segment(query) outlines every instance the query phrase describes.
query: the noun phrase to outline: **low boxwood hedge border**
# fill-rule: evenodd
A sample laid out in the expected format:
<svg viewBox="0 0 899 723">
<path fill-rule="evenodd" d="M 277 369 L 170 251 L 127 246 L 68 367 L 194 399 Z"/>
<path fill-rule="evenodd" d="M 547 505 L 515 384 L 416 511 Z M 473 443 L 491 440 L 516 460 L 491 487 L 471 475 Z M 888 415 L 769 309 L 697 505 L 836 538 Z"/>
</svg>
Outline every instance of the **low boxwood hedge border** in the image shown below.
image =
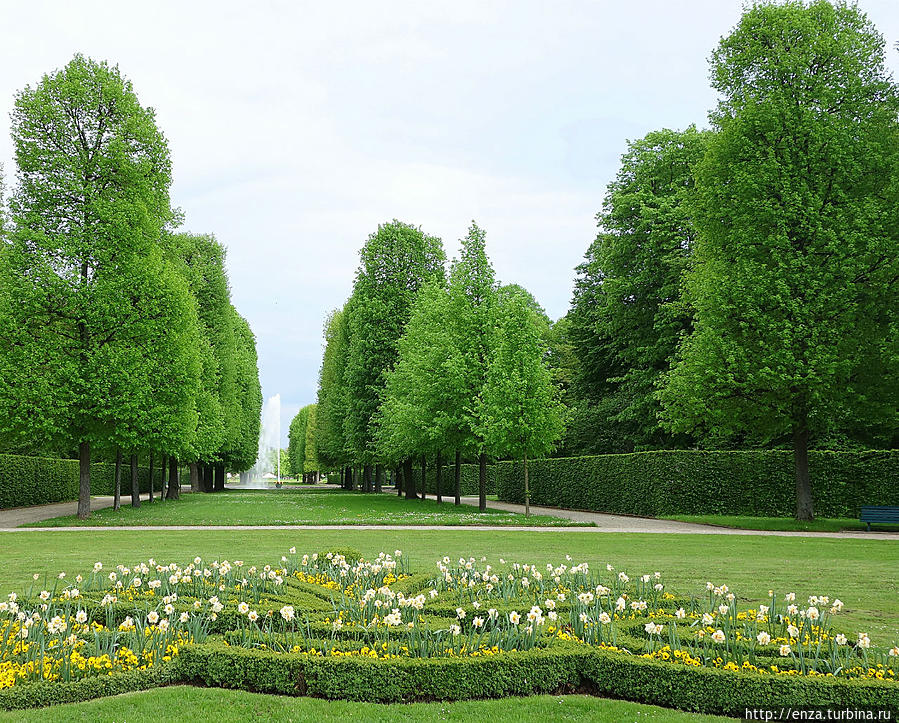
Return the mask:
<svg viewBox="0 0 899 723">
<path fill-rule="evenodd" d="M 0 710 L 16 710 L 79 702 L 178 683 L 183 679 L 178 662 L 170 662 L 144 670 L 136 670 L 111 674 L 106 676 L 90 677 L 70 682 L 54 682 L 44 681 L 33 683 L 16 685 L 0 691 Z"/>
<path fill-rule="evenodd" d="M 778 706 L 842 708 L 876 708 L 899 712 L 899 684 L 871 679 L 845 679 L 734 672 L 662 662 L 557 640 L 552 647 L 485 657 L 377 660 L 362 658 L 331 658 L 230 647 L 216 641 L 183 648 L 177 660 L 145 671 L 134 671 L 67 683 L 42 682 L 17 686 L 0 692 L 0 709 L 12 710 L 75 702 L 166 685 L 187 683 L 265 693 L 384 703 L 495 698 L 553 693 L 580 692 L 709 714 L 742 715 L 746 708 Z"/>
<path fill-rule="evenodd" d="M 485 657 L 424 659 L 370 660 L 363 658 L 329 658 L 227 647 L 217 642 L 185 648 L 180 665 L 187 682 L 253 691 L 371 702 L 400 702 L 475 699 L 578 691 L 704 713 L 742 715 L 746 708 L 772 705 L 838 707 L 876 707 L 899 711 L 899 685 L 883 681 L 734 672 L 662 662 L 570 643 L 555 643 L 552 648 Z"/>
</svg>

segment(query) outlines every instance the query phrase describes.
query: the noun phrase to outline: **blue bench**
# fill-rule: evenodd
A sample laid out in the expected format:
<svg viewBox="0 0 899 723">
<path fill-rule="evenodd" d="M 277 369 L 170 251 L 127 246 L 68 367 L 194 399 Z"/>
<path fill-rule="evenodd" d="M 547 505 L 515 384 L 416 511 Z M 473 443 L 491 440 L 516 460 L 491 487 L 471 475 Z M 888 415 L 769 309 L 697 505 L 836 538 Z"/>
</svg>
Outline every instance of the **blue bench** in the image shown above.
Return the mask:
<svg viewBox="0 0 899 723">
<path fill-rule="evenodd" d="M 871 524 L 899 524 L 899 506 L 862 506 L 859 519 L 867 524 L 867 530 L 871 531 Z"/>
</svg>

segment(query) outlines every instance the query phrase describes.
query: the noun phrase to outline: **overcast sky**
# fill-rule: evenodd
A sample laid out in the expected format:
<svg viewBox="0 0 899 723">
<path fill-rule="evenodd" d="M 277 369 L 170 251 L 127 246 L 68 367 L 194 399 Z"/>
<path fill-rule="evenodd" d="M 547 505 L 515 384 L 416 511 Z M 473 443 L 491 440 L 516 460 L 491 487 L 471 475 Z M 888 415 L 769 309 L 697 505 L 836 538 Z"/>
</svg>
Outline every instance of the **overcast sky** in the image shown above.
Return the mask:
<svg viewBox="0 0 899 723">
<path fill-rule="evenodd" d="M 488 250 L 501 281 L 520 283 L 533 293 L 554 319 L 568 310 L 574 272 L 595 232 L 595 215 L 627 141 L 659 128 L 703 124 L 716 98 L 708 85 L 708 53 L 739 19 L 741 0 L 597 0 L 593 2 L 330 2 L 116 2 L 3 0 L 0 12 L 0 154 L 9 184 L 14 180 L 8 120 L 15 91 L 66 63 L 76 51 L 120 65 L 145 105 L 152 106 L 169 141 L 174 167 L 173 202 L 185 212 L 185 230 L 214 233 L 227 247 L 233 301 L 256 333 L 264 396 L 281 393 L 283 444 L 291 417 L 301 405 L 315 401 L 324 316 L 348 297 L 362 243 L 379 223 L 398 217 L 442 238 L 451 258 L 472 219 L 487 230 Z M 863 0 L 860 4 L 887 39 L 889 67 L 899 69 L 899 1 Z"/>
</svg>

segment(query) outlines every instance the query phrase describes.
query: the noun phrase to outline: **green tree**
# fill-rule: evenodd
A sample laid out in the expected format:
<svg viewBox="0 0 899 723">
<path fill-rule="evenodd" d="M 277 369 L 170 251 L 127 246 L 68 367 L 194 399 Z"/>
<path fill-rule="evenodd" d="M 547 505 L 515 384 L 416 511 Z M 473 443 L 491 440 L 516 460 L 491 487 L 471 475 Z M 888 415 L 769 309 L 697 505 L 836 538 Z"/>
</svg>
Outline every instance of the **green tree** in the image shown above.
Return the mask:
<svg viewBox="0 0 899 723">
<path fill-rule="evenodd" d="M 366 479 L 370 479 L 370 466 L 375 460 L 373 419 L 378 408 L 387 373 L 396 361 L 398 343 L 410 316 L 412 304 L 419 289 L 427 280 L 443 277 L 445 257 L 440 239 L 424 233 L 417 227 L 394 220 L 380 226 L 368 239 L 360 252 L 360 264 L 355 280 L 349 317 L 349 344 L 345 373 L 347 413 L 345 419 L 346 438 L 354 460 L 367 466 Z"/>
<path fill-rule="evenodd" d="M 526 516 L 529 512 L 528 458 L 549 452 L 561 435 L 564 425 L 564 407 L 561 402 L 559 389 L 553 383 L 551 372 L 545 361 L 546 348 L 542 339 L 545 324 L 530 302 L 529 295 L 520 289 L 503 296 L 498 306 L 495 351 L 489 362 L 485 388 L 480 401 L 481 432 L 487 447 L 495 456 L 510 456 L 523 461 Z"/>
<path fill-rule="evenodd" d="M 230 471 L 242 472 L 251 468 L 256 462 L 259 441 L 263 400 L 259 376 L 258 359 L 255 336 L 247 320 L 231 307 L 235 342 L 235 367 L 236 407 L 232 410 L 236 420 L 236 435 L 231 446 L 224 455 L 224 461 Z"/>
<path fill-rule="evenodd" d="M 453 330 L 447 291 L 439 280 L 431 279 L 420 289 L 413 304 L 409 321 L 398 344 L 398 360 L 387 376 L 376 426 L 378 431 L 376 452 L 379 458 L 394 465 L 414 456 L 427 455 L 442 455 L 444 449 L 457 449 L 461 441 L 459 413 L 463 403 L 457 396 L 458 389 L 447 381 L 456 352 L 453 342 Z M 438 501 L 442 498 L 443 489 L 437 489 Z"/>
<path fill-rule="evenodd" d="M 288 448 L 289 468 L 289 473 L 301 479 L 304 474 L 305 450 L 306 440 L 307 423 L 309 411 L 309 405 L 300 409 L 291 421 L 289 429 L 289 444 Z"/>
<path fill-rule="evenodd" d="M 4 437 L 30 437 L 78 447 L 80 463 L 79 517 L 90 513 L 90 448 L 111 443 L 119 421 L 132 419 L 145 390 L 129 383 L 137 350 L 152 341 L 154 352 L 160 349 L 157 334 L 176 318 L 178 304 L 164 305 L 170 291 L 159 242 L 164 230 L 175 218 L 169 199 L 171 171 L 166 141 L 156 125 L 153 110 L 141 106 L 131 86 L 118 69 L 77 55 L 68 65 L 17 93 L 12 120 L 18 183 L 10 203 L 12 233 L 0 260 L 0 379 L 0 423 Z M 146 368 L 140 368 L 136 378 L 146 380 Z"/>
<path fill-rule="evenodd" d="M 346 397 L 347 393 L 344 379 L 349 342 L 349 331 L 348 316 L 350 312 L 348 303 L 340 310 L 334 311 L 327 319 L 325 325 L 325 348 L 320 372 L 317 399 L 317 419 L 315 437 L 317 457 L 325 468 L 335 470 L 343 467 L 349 463 L 348 447 L 345 434 Z"/>
<path fill-rule="evenodd" d="M 304 448 L 304 453 L 303 468 L 306 474 L 314 474 L 319 472 L 320 468 L 316 452 L 317 405 L 313 404 L 308 406 L 306 429 L 306 438 Z"/>
<path fill-rule="evenodd" d="M 687 295 L 695 310 L 695 330 L 683 343 L 661 395 L 667 423 L 674 432 L 708 429 L 719 434 L 747 433 L 764 441 L 791 437 L 795 454 L 797 519 L 813 519 L 813 495 L 806 454 L 810 440 L 834 428 L 862 423 L 896 430 L 899 405 L 899 358 L 896 309 L 899 272 L 896 181 L 899 156 L 899 94 L 884 65 L 884 41 L 857 6 L 820 1 L 761 4 L 748 9 L 733 32 L 721 41 L 712 58 L 712 80 L 722 98 L 711 118 L 717 132 L 697 170 L 695 263 L 686 280 Z"/>
<path fill-rule="evenodd" d="M 459 436 L 461 448 L 477 456 L 479 465 L 479 509 L 486 512 L 486 479 L 487 447 L 484 432 L 482 395 L 484 391 L 495 338 L 493 331 L 497 292 L 494 270 L 486 254 L 485 232 L 473 221 L 467 235 L 462 241 L 460 255 L 452 264 L 449 283 L 449 313 L 452 320 L 453 356 L 448 360 L 446 383 L 456 399 L 447 420 L 447 427 L 454 430 Z"/>
<path fill-rule="evenodd" d="M 629 439 L 624 449 L 587 450 L 601 452 L 676 446 L 688 440 L 672 439 L 658 422 L 660 407 L 655 393 L 660 375 L 667 371 L 680 337 L 691 329 L 691 310 L 681 302 L 680 286 L 695 238 L 689 203 L 694 193 L 693 170 L 703 156 L 710 135 L 691 126 L 683 131 L 664 130 L 651 132 L 640 140 L 629 143 L 616 178 L 608 187 L 602 211 L 596 216 L 601 230 L 588 250 L 583 264 L 579 266 L 570 318 L 573 346 L 580 361 L 577 391 L 588 404 L 611 413 L 607 423 L 626 430 Z M 590 436 L 598 441 L 608 437 L 594 429 Z M 592 417 L 583 415 L 577 419 L 587 421 Z"/>
</svg>

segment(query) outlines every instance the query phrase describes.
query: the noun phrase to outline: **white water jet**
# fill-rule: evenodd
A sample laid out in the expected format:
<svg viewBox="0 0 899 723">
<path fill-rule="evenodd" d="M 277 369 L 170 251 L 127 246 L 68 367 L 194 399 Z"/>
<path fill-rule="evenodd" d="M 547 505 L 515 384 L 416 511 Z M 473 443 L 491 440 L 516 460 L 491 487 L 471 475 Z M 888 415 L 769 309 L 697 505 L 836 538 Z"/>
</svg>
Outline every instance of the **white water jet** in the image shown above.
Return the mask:
<svg viewBox="0 0 899 723">
<path fill-rule="evenodd" d="M 280 458 L 280 444 L 281 430 L 280 426 L 281 412 L 281 405 L 280 394 L 276 394 L 265 401 L 262 412 L 257 461 L 250 471 L 249 478 L 246 484 L 240 485 L 245 488 L 271 488 L 281 479 Z"/>
</svg>

